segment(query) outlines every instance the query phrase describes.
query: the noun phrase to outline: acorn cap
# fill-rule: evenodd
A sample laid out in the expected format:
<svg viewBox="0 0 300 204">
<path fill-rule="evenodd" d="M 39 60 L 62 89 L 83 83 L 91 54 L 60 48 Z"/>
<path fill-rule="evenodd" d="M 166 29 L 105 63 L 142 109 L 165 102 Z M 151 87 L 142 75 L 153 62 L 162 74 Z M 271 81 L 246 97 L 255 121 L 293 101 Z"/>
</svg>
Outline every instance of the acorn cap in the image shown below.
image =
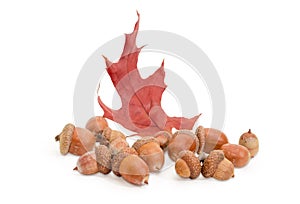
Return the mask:
<svg viewBox="0 0 300 204">
<path fill-rule="evenodd" d="M 200 160 L 196 157 L 194 153 L 188 150 L 184 150 L 179 153 L 179 159 L 177 159 L 175 166 L 176 172 L 181 176 L 186 178 L 188 177 L 192 179 L 194 179 L 198 177 L 200 175 L 201 171 L 201 165 Z"/>
<path fill-rule="evenodd" d="M 62 131 L 59 135 L 55 137 L 55 140 L 60 142 L 60 150 L 61 154 L 66 155 L 68 152 L 71 144 L 72 138 L 75 128 L 76 127 L 72 124 L 70 123 L 66 125 L 65 126 Z"/>
<path fill-rule="evenodd" d="M 144 137 L 140 139 L 139 139 L 131 146 L 137 151 L 144 145 L 148 143 L 153 142 L 158 144 L 159 147 L 160 145 L 159 141 L 155 138 L 150 136 L 146 137 Z"/>
<path fill-rule="evenodd" d="M 121 163 L 123 159 L 130 155 L 132 154 L 130 154 L 122 151 L 113 156 L 112 161 L 111 159 L 111 164 L 112 170 L 114 174 L 120 177 L 122 175 L 119 172 L 119 168 Z"/>
<path fill-rule="evenodd" d="M 96 160 L 98 165 L 98 168 L 101 173 L 106 174 L 110 173 L 111 169 L 111 154 L 107 146 L 103 145 L 99 145 L 95 147 Z"/>
<path fill-rule="evenodd" d="M 121 151 L 126 153 L 131 154 L 138 155 L 137 151 L 132 147 L 126 147 L 121 150 Z"/>
<path fill-rule="evenodd" d="M 209 177 L 213 177 L 217 168 L 218 168 L 219 163 L 225 158 L 224 154 L 222 150 L 214 150 L 212 151 L 211 151 L 207 158 L 204 161 L 204 162 L 201 173 L 202 173 L 203 176 L 207 178 Z"/>
<path fill-rule="evenodd" d="M 196 130 L 195 133 L 199 141 L 199 147 L 197 153 L 200 154 L 203 152 L 205 143 L 205 130 L 203 126 L 199 126 Z"/>
</svg>

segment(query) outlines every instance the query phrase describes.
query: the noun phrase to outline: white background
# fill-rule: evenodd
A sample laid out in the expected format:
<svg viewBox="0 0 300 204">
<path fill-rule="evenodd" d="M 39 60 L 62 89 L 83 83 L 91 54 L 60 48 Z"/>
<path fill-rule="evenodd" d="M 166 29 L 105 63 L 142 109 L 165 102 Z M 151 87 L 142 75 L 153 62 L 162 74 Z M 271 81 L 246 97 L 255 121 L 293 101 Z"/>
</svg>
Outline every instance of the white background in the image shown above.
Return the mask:
<svg viewBox="0 0 300 204">
<path fill-rule="evenodd" d="M 146 203 L 175 203 L 237 203 L 272 202 L 299 203 L 297 186 L 299 182 L 299 109 L 300 99 L 299 95 L 300 41 L 300 6 L 298 1 L 255 1 L 213 1 L 185 1 L 178 3 L 174 1 L 51 1 L 0 1 L 0 78 L 1 100 L 0 112 L 1 122 L 1 163 L 0 180 L 1 192 L 0 203 L 28 202 L 33 203 L 102 203 L 106 202 L 125 203 L 139 202 Z M 260 139 L 260 153 L 244 168 L 236 170 L 235 178 L 225 182 L 221 182 L 211 179 L 184 180 L 177 177 L 173 168 L 150 176 L 149 185 L 141 187 L 132 186 L 121 179 L 111 175 L 82 176 L 72 171 L 77 158 L 70 155 L 64 157 L 59 154 L 58 147 L 53 138 L 67 122 L 73 122 L 73 93 L 76 80 L 82 66 L 90 55 L 104 43 L 123 33 L 131 31 L 136 20 L 136 8 L 141 14 L 140 30 L 163 30 L 173 32 L 188 38 L 204 50 L 215 66 L 222 80 L 226 97 L 226 118 L 224 131 L 232 142 L 236 143 L 240 134 L 251 127 Z M 205 124 L 205 117 L 201 118 Z"/>
</svg>

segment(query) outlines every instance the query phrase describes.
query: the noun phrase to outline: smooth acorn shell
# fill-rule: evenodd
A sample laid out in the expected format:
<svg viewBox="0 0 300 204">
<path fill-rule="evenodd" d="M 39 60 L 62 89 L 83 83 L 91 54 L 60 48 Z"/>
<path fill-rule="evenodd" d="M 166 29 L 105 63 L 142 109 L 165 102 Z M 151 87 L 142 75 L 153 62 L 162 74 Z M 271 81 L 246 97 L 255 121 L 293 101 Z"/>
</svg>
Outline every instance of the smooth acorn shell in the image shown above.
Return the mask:
<svg viewBox="0 0 300 204">
<path fill-rule="evenodd" d="M 220 180 L 222 181 L 227 180 L 233 177 L 234 177 L 234 165 L 228 159 L 224 158 L 218 165 L 218 166 L 213 176 L 215 179 Z"/>
<path fill-rule="evenodd" d="M 76 170 L 82 174 L 87 175 L 95 174 L 95 173 L 99 172 L 98 168 L 98 164 L 97 164 L 95 152 L 86 152 L 86 153 L 80 156 L 77 162 L 77 167 L 73 170 Z"/>
<path fill-rule="evenodd" d="M 217 150 L 221 148 L 221 146 L 227 143 L 228 143 L 228 139 L 226 135 L 221 131 L 213 128 L 204 128 L 205 134 L 205 140 L 204 151 L 205 153 L 209 153 L 213 150 Z"/>
<path fill-rule="evenodd" d="M 149 169 L 147 164 L 146 164 L 144 160 L 142 160 L 139 156 L 135 155 L 127 155 L 121 162 L 119 168 L 119 172 L 123 179 L 130 183 L 137 185 L 149 184 L 148 183 L 149 173 Z"/>
<path fill-rule="evenodd" d="M 242 167 L 246 165 L 247 165 L 250 160 L 250 153 L 246 147 L 240 145 L 234 144 L 224 144 L 221 148 L 223 151 L 226 158 L 233 163 L 234 167 Z"/>
<path fill-rule="evenodd" d="M 247 148 L 249 151 L 252 158 L 256 155 L 259 149 L 259 142 L 257 136 L 251 132 L 250 128 L 249 131 L 241 135 L 239 140 L 239 144 Z"/>
<path fill-rule="evenodd" d="M 76 127 L 73 133 L 72 140 L 69 150 L 69 153 L 71 153 L 75 155 L 79 155 L 80 156 L 87 152 L 92 150 L 94 146 L 96 141 L 96 137 L 88 130 L 83 128 Z"/>
<path fill-rule="evenodd" d="M 159 170 L 163 167 L 164 163 L 164 153 L 159 144 L 154 142 L 150 142 L 143 145 L 137 150 L 138 154 L 147 164 L 149 168 L 150 172 L 154 172 Z"/>
</svg>

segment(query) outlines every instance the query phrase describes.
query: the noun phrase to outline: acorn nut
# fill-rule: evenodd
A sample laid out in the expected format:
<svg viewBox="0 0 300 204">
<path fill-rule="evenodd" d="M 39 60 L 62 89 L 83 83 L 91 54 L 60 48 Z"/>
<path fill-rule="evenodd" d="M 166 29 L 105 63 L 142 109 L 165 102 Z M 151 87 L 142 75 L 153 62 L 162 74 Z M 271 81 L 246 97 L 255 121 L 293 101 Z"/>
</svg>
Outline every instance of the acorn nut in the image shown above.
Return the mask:
<svg viewBox="0 0 300 204">
<path fill-rule="evenodd" d="M 221 148 L 222 145 L 228 143 L 228 141 L 227 137 L 222 131 L 212 128 L 204 128 L 205 136 L 205 143 L 203 151 L 206 153 L 210 153 L 212 150 L 216 150 Z M 199 142 L 202 143 L 202 142 L 203 141 Z"/>
<path fill-rule="evenodd" d="M 247 165 L 250 160 L 250 153 L 247 148 L 241 145 L 233 144 L 224 144 L 221 148 L 221 150 L 223 150 L 225 157 L 232 162 L 235 167 L 242 167 L 246 165 Z"/>
<path fill-rule="evenodd" d="M 159 170 L 163 167 L 164 163 L 164 153 L 160 146 L 160 144 L 158 140 L 156 138 L 152 137 L 144 137 L 140 139 L 139 139 L 134 143 L 132 147 L 136 150 L 138 154 L 147 164 L 149 168 L 150 172 L 154 172 Z"/>
<path fill-rule="evenodd" d="M 80 156 L 77 162 L 77 166 L 72 170 L 76 170 L 80 173 L 85 175 L 89 175 L 94 174 L 98 172 L 99 172 L 98 165 L 96 159 L 96 157 L 95 152 L 86 152 L 86 153 Z"/>
<path fill-rule="evenodd" d="M 138 185 L 148 184 L 149 173 L 149 169 L 147 164 L 139 156 L 122 152 L 119 152 L 118 154 L 113 157 L 112 168 L 112 170 L 122 177 L 122 178 L 128 182 L 133 184 Z"/>
<path fill-rule="evenodd" d="M 249 150 L 251 157 L 252 158 L 256 155 L 259 149 L 259 142 L 257 136 L 251 132 L 251 129 L 249 129 L 249 131 L 241 135 L 239 141 L 239 145 L 241 145 L 245 147 Z"/>
<path fill-rule="evenodd" d="M 199 141 L 196 135 L 190 131 L 188 130 L 178 130 L 178 131 L 174 133 L 169 143 L 168 148 L 168 154 L 170 158 L 174 161 L 176 161 L 178 157 L 180 152 L 184 150 L 189 150 L 193 152 L 197 152 L 199 147 Z"/>
<path fill-rule="evenodd" d="M 176 161 L 175 166 L 176 173 L 180 176 L 184 178 L 188 178 L 193 179 L 197 178 L 200 175 L 201 171 L 201 167 L 200 160 L 196 157 L 194 153 L 188 150 L 185 150 L 179 153 L 179 157 Z"/>
<path fill-rule="evenodd" d="M 207 158 L 204 161 L 201 172 L 204 177 L 207 178 L 212 177 L 218 180 L 227 180 L 233 177 L 234 177 L 234 165 L 227 159 L 226 159 L 222 150 L 215 150 L 211 151 Z"/>
<path fill-rule="evenodd" d="M 69 123 L 64 127 L 62 131 L 59 135 L 55 137 L 55 140 L 60 142 L 60 153 L 64 155 L 68 153 L 68 152 L 73 154 L 76 155 L 80 156 L 87 152 L 92 150 L 95 144 L 96 140 L 95 136 L 88 130 L 83 128 L 77 127 L 76 128 L 73 124 Z"/>
</svg>

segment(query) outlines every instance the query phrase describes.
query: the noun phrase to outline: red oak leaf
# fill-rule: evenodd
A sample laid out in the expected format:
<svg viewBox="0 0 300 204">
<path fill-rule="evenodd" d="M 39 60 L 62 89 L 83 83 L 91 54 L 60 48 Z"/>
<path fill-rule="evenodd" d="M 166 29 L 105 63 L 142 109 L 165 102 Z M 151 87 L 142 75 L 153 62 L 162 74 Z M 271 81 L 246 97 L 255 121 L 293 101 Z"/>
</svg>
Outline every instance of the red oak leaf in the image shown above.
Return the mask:
<svg viewBox="0 0 300 204">
<path fill-rule="evenodd" d="M 104 112 L 103 116 L 120 124 L 126 128 L 142 136 L 147 135 L 151 135 L 159 131 L 164 130 L 170 131 L 174 128 L 179 129 L 192 129 L 197 119 L 199 118 L 200 114 L 190 119 L 182 117 L 169 117 L 164 111 L 161 106 L 161 101 L 162 95 L 167 86 L 164 82 L 165 75 L 164 66 L 164 60 L 159 68 L 152 75 L 145 79 L 141 78 L 140 74 L 137 68 L 138 57 L 140 52 L 143 47 L 138 48 L 136 45 L 136 37 L 138 33 L 140 16 L 137 12 L 138 20 L 135 25 L 134 30 L 131 34 L 125 34 L 125 45 L 121 56 L 118 62 L 114 63 L 110 62 L 105 56 L 104 58 L 106 63 L 107 69 L 106 69 L 121 99 L 122 107 L 117 110 L 113 110 L 105 105 L 98 95 L 98 102 Z"/>
</svg>

